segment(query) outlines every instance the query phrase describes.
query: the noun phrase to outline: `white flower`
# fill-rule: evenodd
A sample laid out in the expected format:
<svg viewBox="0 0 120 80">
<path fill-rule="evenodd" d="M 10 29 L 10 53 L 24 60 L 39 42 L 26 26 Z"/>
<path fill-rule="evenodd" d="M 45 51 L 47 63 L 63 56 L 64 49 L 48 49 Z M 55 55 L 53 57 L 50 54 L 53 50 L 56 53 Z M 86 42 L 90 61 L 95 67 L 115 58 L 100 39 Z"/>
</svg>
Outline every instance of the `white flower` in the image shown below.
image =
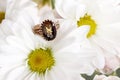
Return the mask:
<svg viewBox="0 0 120 80">
<path fill-rule="evenodd" d="M 0 73 L 0 80 L 24 80 L 22 79 L 31 80 L 39 80 L 37 79 L 47 80 L 85 80 L 79 75 L 83 73 L 91 74 L 94 72 L 94 68 L 92 67 L 90 63 L 92 58 L 94 57 L 93 52 L 93 50 L 86 48 L 79 47 L 79 46 L 78 42 L 82 42 L 83 41 L 82 37 L 83 35 L 86 31 L 86 29 L 74 28 L 73 30 L 73 26 L 75 26 L 68 23 L 70 21 L 60 20 L 59 21 L 60 27 L 57 31 L 57 35 L 55 39 L 51 41 L 47 41 L 42 37 L 34 34 L 32 30 L 32 29 L 36 24 L 36 22 L 40 22 L 39 24 L 47 18 L 51 20 L 53 20 L 52 14 L 47 11 L 44 12 L 44 9 L 47 9 L 45 8 L 44 7 L 42 12 L 42 9 L 39 14 L 42 18 L 40 18 L 40 21 L 36 21 L 39 19 L 33 19 L 29 16 L 26 14 L 25 14 L 17 19 L 16 22 L 17 23 L 12 24 L 12 28 L 13 35 L 9 36 L 5 39 L 4 38 L 5 41 L 6 42 L 1 45 L 0 46 L 0 68 L 1 66 Z M 48 18 L 48 13 L 50 17 Z M 82 36 L 81 37 L 81 38 L 78 37 Z M 42 15 L 44 14 L 45 16 Z"/>
<path fill-rule="evenodd" d="M 70 35 L 67 34 L 69 33 L 63 34 L 62 34 L 60 38 L 59 33 L 63 32 L 58 32 L 58 35 L 54 41 L 48 42 L 43 39 L 44 38 L 33 34 L 32 29 L 30 26 L 30 24 L 25 24 L 23 23 L 22 25 L 18 24 L 15 24 L 15 28 L 13 25 L 14 29 L 18 26 L 23 27 L 23 28 L 21 31 L 19 28 L 19 32 L 16 30 L 13 31 L 15 35 L 7 37 L 6 42 L 6 43 L 1 46 L 0 47 L 0 67 L 1 65 L 0 76 L 1 80 L 17 80 L 15 79 L 21 80 L 25 79 L 30 80 L 35 80 L 39 79 L 48 80 L 73 80 L 74 76 L 75 77 L 79 78 L 75 80 L 79 80 L 80 76 L 80 70 L 83 66 L 82 67 L 83 63 L 82 61 L 85 60 L 83 56 L 83 53 L 79 54 L 78 55 L 79 48 L 76 48 L 80 45 L 76 45 L 79 43 L 76 43 L 75 38 L 76 40 L 76 34 Z M 64 28 L 63 26 L 59 28 L 64 31 L 63 28 Z M 81 68 L 79 67 L 81 66 Z M 81 64 L 80 62 L 81 61 Z"/>
<path fill-rule="evenodd" d="M 35 3 L 29 0 L 20 0 L 22 1 L 16 0 L 0 0 L 0 19 L 1 23 L 4 19 L 12 20 L 16 20 L 17 18 L 20 14 L 22 12 L 26 10 L 28 14 L 29 13 L 30 14 L 31 13 L 32 14 L 30 10 L 35 9 L 33 8 L 37 5 Z M 33 9 L 30 9 L 31 8 Z"/>
<path fill-rule="evenodd" d="M 113 55 L 109 54 L 111 55 L 107 54 L 105 54 L 105 66 L 102 71 L 102 73 L 106 74 L 110 74 L 115 71 L 120 67 L 120 60 L 118 56 Z M 112 60 L 111 61 L 111 59 L 112 59 Z"/>
<path fill-rule="evenodd" d="M 120 78 L 116 76 L 108 76 L 108 77 L 104 75 L 96 75 L 93 80 L 120 80 Z"/>
<path fill-rule="evenodd" d="M 80 0 L 57 0 L 55 3 L 55 8 L 59 15 L 64 18 L 66 19 L 70 19 L 74 21 L 80 20 L 78 19 L 82 16 L 84 16 L 85 12 L 85 5 L 82 4 L 78 1 Z"/>
<path fill-rule="evenodd" d="M 2 21 L 5 19 L 5 15 L 7 4 L 7 0 L 0 0 L 0 27 L 1 29 L 2 22 L 3 22 L 4 27 L 6 23 L 7 26 L 7 24 L 5 20 L 4 22 Z M 1 37 L 4 37 L 2 36 L 1 35 L 3 34 L 3 33 L 0 29 L 0 34 Z"/>
<path fill-rule="evenodd" d="M 61 36 L 74 30 L 77 29 L 77 28 L 78 27 L 74 28 L 75 23 L 71 20 L 61 19 L 56 19 L 56 15 L 54 15 L 54 10 L 53 10 L 49 7 L 47 6 L 42 7 L 39 11 L 39 16 L 41 16 L 39 19 L 39 23 L 43 23 L 41 22 L 48 19 L 54 21 L 55 22 L 59 21 L 58 22 L 62 20 L 62 24 L 61 24 L 64 28 L 64 30 L 60 30 L 60 32 L 59 30 L 60 34 L 56 34 L 61 38 Z M 97 63 L 97 61 L 101 64 L 99 65 L 102 66 L 101 63 L 103 63 L 103 58 L 101 59 L 102 56 L 100 54 L 98 59 L 97 57 L 96 59 L 96 52 L 94 55 L 94 50 L 90 48 L 83 48 L 85 47 L 81 48 L 82 50 L 81 49 L 80 53 L 87 53 L 87 55 L 85 54 L 85 56 L 83 56 L 85 59 L 86 56 L 90 57 L 87 59 L 87 63 L 83 61 L 83 65 L 82 66 L 84 65 L 84 67 L 85 68 L 81 69 L 80 73 L 88 73 L 86 74 L 90 75 L 94 72 L 95 68 L 91 63 L 92 63 L 92 59 L 95 59 Z M 82 28 L 84 29 L 81 28 L 79 29 L 83 32 L 82 33 L 80 31 L 80 35 L 78 32 L 79 35 L 78 36 L 79 38 L 83 40 L 84 40 L 84 37 L 83 36 L 85 35 L 84 31 L 86 31 L 86 29 Z M 82 42 L 80 39 L 80 41 L 78 40 L 79 43 L 83 43 Z M 99 58 L 100 58 L 100 62 L 99 62 Z M 72 35 L 75 36 L 77 35 Z M 79 37 L 80 36 L 81 34 L 81 37 Z M 65 25 L 62 25 L 63 24 Z"/>
<path fill-rule="evenodd" d="M 96 55 L 98 54 L 102 56 L 102 58 L 104 58 L 104 54 L 109 54 L 113 55 L 113 54 L 119 57 L 120 59 L 120 33 L 119 35 L 120 29 L 120 4 L 119 6 L 120 0 L 94 0 L 90 1 L 86 0 L 75 0 L 77 1 L 71 0 L 72 1 L 66 0 L 58 0 L 60 1 L 56 1 L 56 9 L 60 16 L 61 16 L 66 19 L 73 19 L 73 21 L 77 21 L 74 23 L 76 23 L 75 28 L 76 26 L 88 28 L 88 31 L 86 33 L 86 38 L 85 42 L 81 44 L 82 46 L 87 47 L 91 47 L 95 51 Z M 103 59 L 100 63 L 93 61 L 96 67 L 101 68 L 103 68 L 105 64 L 105 60 Z M 77 13 L 79 12 L 79 16 L 76 18 L 74 17 L 78 15 Z M 83 6 L 80 8 L 76 6 L 78 6 Z M 70 17 L 72 16 L 73 18 Z M 78 19 L 79 17 L 79 21 Z M 99 59 L 99 56 L 98 57 Z"/>
<path fill-rule="evenodd" d="M 33 16 L 33 20 L 35 17 L 35 20 L 37 16 L 35 16 L 37 12 L 36 8 L 36 4 L 29 0 L 19 0 L 21 1 L 17 0 L 0 0 L 0 37 L 1 35 L 0 40 L 0 44 L 4 43 L 4 41 L 3 41 L 5 38 L 6 37 L 11 34 L 12 34 L 10 27 L 11 28 L 12 28 L 12 24 L 18 20 L 18 18 L 25 14 L 26 11 L 28 13 L 26 14 Z M 35 13 L 32 13 L 33 12 Z"/>
<path fill-rule="evenodd" d="M 8 1 L 6 0 L 0 0 L 0 37 L 1 35 L 0 39 L 0 44 L 4 43 L 4 41 L 2 40 L 1 39 L 4 39 L 8 34 L 11 34 L 11 31 L 9 29 L 11 25 L 11 22 L 10 21 L 5 19 L 7 8 L 8 10 L 7 5 L 8 7 Z"/>
</svg>

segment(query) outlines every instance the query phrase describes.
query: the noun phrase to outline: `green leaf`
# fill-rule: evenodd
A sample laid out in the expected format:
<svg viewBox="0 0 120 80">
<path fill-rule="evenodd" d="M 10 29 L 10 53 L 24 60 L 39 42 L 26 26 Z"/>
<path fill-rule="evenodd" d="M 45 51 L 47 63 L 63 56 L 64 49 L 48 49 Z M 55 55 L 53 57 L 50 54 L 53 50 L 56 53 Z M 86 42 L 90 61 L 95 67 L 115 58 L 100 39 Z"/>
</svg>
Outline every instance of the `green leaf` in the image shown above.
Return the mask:
<svg viewBox="0 0 120 80">
<path fill-rule="evenodd" d="M 51 5 L 53 10 L 55 7 L 55 0 L 51 0 Z"/>
<path fill-rule="evenodd" d="M 119 78 L 120 76 L 120 68 L 116 70 L 116 73 Z"/>
<path fill-rule="evenodd" d="M 97 75 L 101 75 L 101 73 L 97 72 L 96 70 L 91 76 L 84 74 L 80 75 L 84 78 L 86 79 L 84 80 L 93 80 L 96 74 Z"/>
</svg>

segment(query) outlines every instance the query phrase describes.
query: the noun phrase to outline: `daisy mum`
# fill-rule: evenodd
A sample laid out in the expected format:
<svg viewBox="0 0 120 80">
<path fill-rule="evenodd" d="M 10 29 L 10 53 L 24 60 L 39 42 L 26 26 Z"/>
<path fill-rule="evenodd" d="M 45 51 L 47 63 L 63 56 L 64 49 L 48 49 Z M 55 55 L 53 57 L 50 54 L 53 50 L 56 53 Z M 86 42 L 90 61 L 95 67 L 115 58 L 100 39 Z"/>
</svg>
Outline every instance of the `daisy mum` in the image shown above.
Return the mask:
<svg viewBox="0 0 120 80">
<path fill-rule="evenodd" d="M 120 80 L 120 78 L 116 76 L 110 76 L 100 75 L 96 75 L 94 79 L 92 80 Z"/>
<path fill-rule="evenodd" d="M 22 0 L 21 1 L 17 0 L 0 0 L 0 35 L 1 37 L 0 38 L 3 39 L 7 36 L 11 34 L 12 34 L 11 31 L 10 27 L 11 28 L 12 28 L 12 24 L 16 21 L 17 21 L 18 17 L 22 17 L 20 16 L 24 15 L 24 11 L 28 12 L 26 13 L 32 16 L 34 16 L 33 20 L 35 18 L 36 18 L 35 14 L 37 12 L 36 8 L 36 4 L 33 2 L 29 0 L 24 0 L 26 1 Z M 0 43 L 1 45 L 4 41 Z M 31 13 L 31 12 L 35 12 L 35 13 Z"/>
<path fill-rule="evenodd" d="M 34 21 L 34 19 L 28 15 L 25 15 L 18 18 L 14 24 L 12 24 L 12 28 L 11 29 L 13 33 L 13 35 L 9 35 L 8 37 L 4 39 L 5 41 L 6 42 L 1 45 L 0 46 L 0 68 L 1 66 L 0 73 L 0 79 L 3 80 L 29 80 L 75 80 L 84 80 L 80 75 L 80 73 L 86 73 L 90 74 L 94 72 L 94 68 L 89 64 L 89 62 L 94 56 L 92 50 L 88 48 L 80 48 L 78 42 L 82 42 L 83 39 L 82 36 L 86 31 L 86 29 L 82 30 L 84 29 L 80 30 L 79 28 L 73 29 L 73 27 L 74 25 L 69 24 L 68 21 L 63 20 L 59 20 L 59 24 L 60 26 L 58 30 L 56 30 L 57 34 L 54 40 L 49 41 L 45 39 L 46 37 L 45 35 L 40 35 L 34 34 L 33 29 L 36 24 L 35 22 L 41 22 L 38 24 L 45 24 L 45 22 L 52 22 L 52 26 L 55 26 L 53 21 L 55 20 L 50 20 L 52 17 L 48 18 L 49 20 L 45 20 L 46 18 L 47 17 L 42 17 L 42 13 L 47 16 L 49 14 L 51 14 L 49 12 L 45 13 L 41 11 L 40 11 L 39 15 L 41 15 L 40 21 Z M 50 29 L 46 28 L 48 34 L 52 32 Z M 52 36 L 47 35 L 47 37 L 51 37 Z M 80 37 L 81 34 L 81 39 Z"/>
<path fill-rule="evenodd" d="M 6 26 L 5 27 L 11 24 L 9 24 L 9 21 L 5 20 L 6 11 L 7 7 L 7 0 L 0 0 L 0 35 L 2 39 L 4 36 L 2 36 L 4 29 L 2 29 L 2 26 Z M 8 31 L 8 33 L 9 33 L 9 32 Z"/>
<path fill-rule="evenodd" d="M 72 1 L 64 0 L 65 1 L 59 0 L 61 1 L 56 1 L 56 9 L 59 15 L 66 19 L 74 19 L 72 20 L 76 23 L 75 27 L 86 27 L 88 30 L 85 35 L 86 37 L 85 42 L 81 44 L 82 46 L 86 47 L 90 47 L 94 49 L 95 52 L 96 50 L 96 55 L 99 54 L 104 57 L 107 57 L 106 54 L 108 55 L 112 55 L 117 56 L 119 57 L 120 53 L 120 43 L 119 45 L 120 39 L 120 33 L 119 35 L 120 27 L 120 15 L 119 17 L 120 11 L 120 4 L 119 6 L 120 1 L 118 0 L 94 0 L 90 1 L 86 0 L 75 0 L 77 1 L 70 0 Z M 104 68 L 105 59 L 104 58 L 101 64 L 101 68 Z M 93 61 L 96 66 L 98 67 L 96 61 Z M 80 8 L 76 6 L 80 6 L 82 8 Z M 78 15 L 79 12 L 79 17 Z M 65 15 L 68 14 L 70 15 Z M 72 16 L 73 18 L 70 17 Z M 65 7 L 62 7 L 63 6 Z M 71 7 L 73 8 L 70 8 Z"/>
<path fill-rule="evenodd" d="M 21 13 L 26 10 L 28 14 L 29 13 L 30 14 L 34 8 L 34 12 L 36 9 L 33 7 L 37 6 L 35 3 L 29 0 L 24 1 L 24 0 L 19 1 L 17 0 L 0 0 L 0 23 L 2 23 L 2 21 L 6 20 L 4 19 L 11 20 L 16 20 L 17 18 L 20 14 Z"/>
<path fill-rule="evenodd" d="M 56 40 L 52 41 L 53 42 L 48 42 L 41 37 L 33 34 L 32 28 L 28 27 L 23 27 L 20 32 L 19 30 L 19 34 L 17 30 L 14 30 L 13 29 L 14 35 L 12 36 L 8 36 L 6 39 L 6 43 L 0 46 L 0 64 L 1 68 L 0 72 L 1 72 L 0 76 L 1 80 L 17 80 L 15 79 L 22 80 L 24 79 L 29 80 L 39 80 L 37 79 L 46 80 L 68 80 L 74 80 L 72 79 L 77 78 L 76 80 L 81 78 L 80 75 L 80 70 L 78 66 L 80 66 L 81 65 L 77 62 L 84 60 L 85 59 L 79 58 L 83 56 L 84 55 L 80 56 L 78 55 L 78 51 L 81 49 L 77 49 L 78 46 L 76 42 L 75 41 L 76 38 L 72 35 L 66 36 L 67 37 L 63 36 L 61 37 L 65 37 L 61 40 L 56 37 Z M 23 23 L 22 25 L 18 24 L 13 24 L 16 26 L 30 26 L 29 24 L 25 24 Z M 15 27 L 13 28 L 15 29 Z"/>
</svg>

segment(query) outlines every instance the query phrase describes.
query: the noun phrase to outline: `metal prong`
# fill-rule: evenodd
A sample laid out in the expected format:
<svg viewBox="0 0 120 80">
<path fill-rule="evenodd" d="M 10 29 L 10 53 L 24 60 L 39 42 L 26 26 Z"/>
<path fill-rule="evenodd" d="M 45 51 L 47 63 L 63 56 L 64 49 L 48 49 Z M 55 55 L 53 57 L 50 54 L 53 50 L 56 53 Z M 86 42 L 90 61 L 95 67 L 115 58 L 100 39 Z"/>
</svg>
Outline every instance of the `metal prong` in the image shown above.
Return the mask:
<svg viewBox="0 0 120 80">
<path fill-rule="evenodd" d="M 36 25 L 35 25 L 33 29 L 34 34 L 42 35 L 42 29 L 40 25 L 40 24 Z"/>
<path fill-rule="evenodd" d="M 58 29 L 59 29 L 60 26 L 58 20 L 55 24 L 57 30 Z"/>
</svg>

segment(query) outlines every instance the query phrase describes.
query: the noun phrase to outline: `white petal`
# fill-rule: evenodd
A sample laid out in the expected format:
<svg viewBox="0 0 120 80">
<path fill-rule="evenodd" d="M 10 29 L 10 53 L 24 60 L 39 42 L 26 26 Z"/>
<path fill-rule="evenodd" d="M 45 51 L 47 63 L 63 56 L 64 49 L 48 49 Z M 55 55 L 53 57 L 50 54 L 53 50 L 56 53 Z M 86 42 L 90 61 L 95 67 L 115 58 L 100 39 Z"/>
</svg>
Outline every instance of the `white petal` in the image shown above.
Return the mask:
<svg viewBox="0 0 120 80">
<path fill-rule="evenodd" d="M 75 29 L 73 29 L 71 32 L 69 32 L 69 34 L 67 35 L 65 37 L 63 36 L 63 39 L 60 40 L 59 42 L 58 45 L 56 45 L 54 48 L 55 48 L 55 51 L 57 51 L 58 49 L 61 49 L 64 48 L 63 46 L 66 46 L 69 45 L 69 42 L 75 42 L 75 45 L 77 41 L 79 43 L 82 41 L 86 38 L 86 33 L 88 31 L 88 27 L 86 26 L 85 27 L 75 28 Z M 71 45 L 72 43 L 70 43 Z M 66 44 L 66 45 L 63 45 Z M 61 43 L 59 44 L 59 43 Z M 74 44 L 74 43 L 73 43 Z M 79 45 L 79 44 L 78 45 Z"/>
<path fill-rule="evenodd" d="M 55 45 L 53 45 L 53 48 L 54 52 L 58 51 L 65 48 L 66 47 L 70 46 L 72 43 L 70 43 L 75 41 L 74 38 L 71 37 L 60 41 L 58 41 L 60 42 Z"/>
<path fill-rule="evenodd" d="M 72 32 L 68 34 L 64 39 L 71 38 L 73 38 L 76 42 L 80 43 L 80 42 L 85 40 L 86 38 L 86 34 L 87 34 L 89 30 L 89 26 L 85 25 L 86 26 L 82 26 L 73 30 L 74 31 L 70 31 Z"/>
<path fill-rule="evenodd" d="M 79 5 L 77 5 L 76 14 L 76 20 L 77 20 L 81 19 L 79 18 L 82 17 L 87 13 L 86 10 L 86 6 L 81 4 Z"/>
<path fill-rule="evenodd" d="M 4 34 L 2 37 L 5 37 L 11 34 L 12 34 L 12 28 L 11 30 L 12 24 L 13 23 L 9 20 L 3 20 L 1 24 L 0 25 L 0 29 Z M 4 36 L 4 35 L 5 35 L 6 36 Z"/>
<path fill-rule="evenodd" d="M 41 80 L 40 76 L 36 74 L 34 80 Z"/>
<path fill-rule="evenodd" d="M 6 12 L 4 11 L 6 11 L 7 1 L 8 0 L 0 0 L 0 11 Z"/>
<path fill-rule="evenodd" d="M 24 12 L 26 11 L 22 12 L 21 12 L 17 20 L 16 19 L 16 23 L 20 24 L 20 26 L 23 26 L 26 28 L 30 28 L 34 26 L 36 21 L 37 21 L 37 17 L 36 20 L 32 19 L 32 16 L 26 13 Z M 22 27 L 20 27 L 20 28 L 21 28 Z"/>
<path fill-rule="evenodd" d="M 36 73 L 32 72 L 34 73 L 31 72 L 29 75 L 28 74 L 24 80 L 37 80 L 35 79 Z"/>
<path fill-rule="evenodd" d="M 113 54 L 116 54 L 120 51 L 115 49 L 118 47 L 120 47 L 119 41 L 120 42 L 119 32 L 120 28 L 119 27 L 120 23 L 115 23 L 117 24 L 112 24 L 103 26 L 99 26 L 98 31 L 97 29 L 96 37 L 93 38 L 93 39 L 97 45 L 99 45 L 103 50 Z"/>
<path fill-rule="evenodd" d="M 47 46 L 47 42 L 43 37 L 36 35 L 34 37 L 35 41 L 34 39 L 35 44 L 35 48 L 45 48 L 43 47 Z"/>
<path fill-rule="evenodd" d="M 55 76 L 54 75 L 54 71 L 52 69 L 50 72 L 48 71 L 45 77 L 45 80 L 56 80 Z"/>
<path fill-rule="evenodd" d="M 1 35 L 0 41 L 1 43 L 5 41 L 3 40 L 6 36 L 0 28 L 0 37 Z"/>
<path fill-rule="evenodd" d="M 40 18 L 39 22 L 42 23 L 43 21 L 48 19 L 53 20 L 54 18 L 53 10 L 48 6 L 43 6 L 45 7 L 41 8 L 38 14 L 40 17 Z"/>
<path fill-rule="evenodd" d="M 100 37 L 105 39 L 113 43 L 115 43 L 119 44 L 120 39 L 119 35 L 120 36 L 119 32 L 120 30 L 120 26 L 119 28 L 120 24 L 119 22 L 117 23 L 110 23 L 112 24 L 98 26 L 98 29 L 96 34 Z M 113 33 L 114 33 L 114 34 L 113 35 Z"/>
<path fill-rule="evenodd" d="M 25 74 L 23 72 L 25 71 L 25 67 L 19 67 L 10 72 L 7 72 L 10 74 L 4 76 L 7 78 L 3 80 L 17 80 L 23 75 L 21 74 Z"/>
<path fill-rule="evenodd" d="M 2 67 L 8 66 L 6 67 L 11 66 L 12 66 L 16 64 L 16 65 L 20 63 L 24 63 L 23 62 L 26 58 L 27 56 L 21 54 L 17 55 L 7 55 L 9 56 L 2 54 L 4 55 L 0 54 L 0 66 L 4 66 Z"/>
<path fill-rule="evenodd" d="M 73 20 L 76 20 L 76 15 L 78 19 L 78 13 L 80 12 L 78 11 L 78 5 L 80 9 L 81 4 L 79 2 L 78 0 L 75 1 L 74 0 L 59 0 L 59 1 L 56 1 L 55 6 L 56 7 L 56 10 L 60 16 L 66 19 L 73 19 Z M 82 10 L 84 10 L 82 6 L 80 11 Z M 82 11 L 81 13 L 85 11 Z M 79 6 L 80 5 L 80 6 Z M 80 14 L 79 15 L 80 15 Z M 80 18 L 80 17 L 79 17 Z"/>
<path fill-rule="evenodd" d="M 24 11 L 24 10 L 28 12 L 29 15 L 30 13 L 29 14 L 30 9 L 27 10 L 28 7 L 31 7 L 29 8 L 36 6 L 34 2 L 33 4 L 33 2 L 29 0 L 24 0 L 26 1 L 23 0 L 19 1 L 15 0 L 17 1 L 11 0 L 9 0 L 8 3 L 7 9 L 6 12 L 6 18 L 10 19 L 15 21 L 20 13 Z M 13 19 L 13 17 L 14 17 L 14 18 Z"/>
<path fill-rule="evenodd" d="M 63 10 L 63 6 L 62 8 L 64 1 L 62 0 L 57 1 L 55 2 L 55 6 L 56 10 L 61 17 L 65 18 L 69 18 Z"/>
<path fill-rule="evenodd" d="M 22 53 L 26 53 L 30 51 L 23 43 L 22 40 L 20 38 L 12 37 L 12 36 L 9 36 L 9 37 L 8 36 L 6 40 L 7 40 L 8 44 L 9 44 L 8 47 L 6 46 L 6 48 L 3 47 L 4 51 L 7 48 L 7 49 L 9 49 L 9 50 L 7 50 L 8 51 L 10 50 L 11 51 L 12 50 L 14 52 L 14 50 L 17 50 L 21 52 L 21 55 Z M 14 48 L 12 49 L 12 48 Z M 2 46 L 1 46 L 2 47 Z M 11 47 L 10 47 L 11 46 Z M 11 50 L 10 49 L 11 49 Z M 18 53 L 19 53 L 19 52 Z"/>
<path fill-rule="evenodd" d="M 120 20 L 120 15 L 119 17 L 120 11 L 120 5 L 119 7 L 120 0 L 98 0 L 98 3 L 100 4 L 98 4 L 101 12 L 100 13 L 99 15 L 102 15 L 100 17 L 98 16 L 100 20 L 101 23 L 102 21 L 102 24 L 108 24 L 116 22 L 119 22 Z M 109 21 L 108 19 L 109 17 Z"/>
<path fill-rule="evenodd" d="M 31 73 L 30 69 L 29 71 L 27 66 L 26 68 L 25 66 L 25 69 L 23 73 L 20 74 L 23 76 L 19 76 L 18 79 L 19 80 L 26 80 L 26 79 Z"/>
<path fill-rule="evenodd" d="M 60 27 L 58 28 L 56 38 L 52 41 L 51 41 L 47 44 L 54 47 L 55 45 L 53 44 L 57 44 L 63 39 L 72 31 L 77 28 L 74 23 L 73 21 L 69 20 L 65 20 L 61 19 L 63 20 L 59 20 L 59 23 Z"/>
<path fill-rule="evenodd" d="M 71 20 L 66 20 L 64 19 L 63 21 L 63 19 L 59 21 L 60 26 L 58 30 L 57 29 L 57 34 L 56 39 L 57 37 L 59 41 L 60 40 L 62 39 L 72 31 L 77 28 L 76 24 Z M 61 34 L 61 32 L 62 32 L 62 33 Z"/>
<path fill-rule="evenodd" d="M 24 42 L 28 48 L 31 48 L 29 49 L 34 50 L 35 47 L 34 44 L 32 37 L 33 36 L 27 35 L 30 33 L 28 33 L 24 30 L 23 29 L 22 34 L 23 38 L 25 42 Z"/>
<path fill-rule="evenodd" d="M 94 79 L 92 80 L 100 80 L 98 79 L 102 80 L 107 77 L 104 75 L 95 75 Z"/>
<path fill-rule="evenodd" d="M 94 58 L 93 63 L 95 67 L 99 69 L 103 69 L 105 65 L 105 60 L 104 56 L 100 54 L 95 54 L 98 55 Z"/>
<path fill-rule="evenodd" d="M 76 76 L 71 80 L 86 80 L 84 78 L 79 75 L 78 77 L 78 75 Z"/>
<path fill-rule="evenodd" d="M 25 68 L 21 66 L 23 66 L 23 64 L 19 63 L 19 64 L 8 66 L 10 67 L 6 66 L 5 68 L 5 66 L 0 69 L 1 73 L 0 74 L 1 78 L 0 76 L 1 80 L 13 80 L 11 79 L 16 80 L 16 78 L 19 78 L 17 77 L 22 75 L 20 74 L 24 74 L 20 72 L 23 71 L 24 71 Z M 16 76 L 14 75 L 16 74 Z M 16 73 L 16 72 L 17 72 L 18 73 Z"/>
<path fill-rule="evenodd" d="M 63 70 L 59 67 L 55 67 L 57 68 L 53 70 L 50 74 L 52 78 L 52 80 L 68 80 L 68 78 L 65 73 L 64 70 Z"/>
<path fill-rule="evenodd" d="M 103 38 L 95 38 L 94 41 L 98 46 L 102 49 L 103 53 L 107 51 L 108 52 L 111 54 L 117 54 L 115 47 L 114 49 L 114 44 L 112 44 L 112 43 L 108 41 Z"/>
</svg>

